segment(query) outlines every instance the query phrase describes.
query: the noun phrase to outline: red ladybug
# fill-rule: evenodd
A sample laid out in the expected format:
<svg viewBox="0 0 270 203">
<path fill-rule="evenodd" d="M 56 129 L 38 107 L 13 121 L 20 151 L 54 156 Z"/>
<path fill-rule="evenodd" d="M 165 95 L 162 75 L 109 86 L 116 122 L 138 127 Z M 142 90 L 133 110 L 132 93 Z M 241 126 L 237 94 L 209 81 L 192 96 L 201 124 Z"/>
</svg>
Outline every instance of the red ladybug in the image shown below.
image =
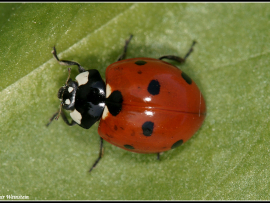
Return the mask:
<svg viewBox="0 0 270 203">
<path fill-rule="evenodd" d="M 132 34 L 125 45 L 123 54 L 119 57 L 118 61 L 108 66 L 106 70 L 106 85 L 103 81 L 98 71 L 94 69 L 86 70 L 77 63 L 72 61 L 59 60 L 54 47 L 53 55 L 61 65 L 77 65 L 80 74 L 76 76 L 76 80 L 72 81 L 69 77 L 65 85 L 59 89 L 58 97 L 61 101 L 61 105 L 59 111 L 54 114 L 47 126 L 49 125 L 54 118 L 57 119 L 61 115 L 66 124 L 71 125 L 77 124 L 86 129 L 90 128 L 96 121 L 100 120 L 98 131 L 100 138 L 100 150 L 99 157 L 91 168 L 90 171 L 94 168 L 101 158 L 103 154 L 103 139 L 114 145 L 126 150 L 139 153 L 157 153 L 159 158 L 160 152 L 166 151 L 181 145 L 189 139 L 201 126 L 206 116 L 206 108 L 204 99 L 199 89 L 192 79 L 186 74 L 175 66 L 162 60 L 163 59 L 170 59 L 183 63 L 193 50 L 194 42 L 184 58 L 170 55 L 160 57 L 159 59 L 147 58 L 140 58 L 124 59 L 127 49 L 128 44 L 132 38 Z M 71 111 L 70 115 L 72 119 L 70 123 L 61 108 Z"/>
</svg>

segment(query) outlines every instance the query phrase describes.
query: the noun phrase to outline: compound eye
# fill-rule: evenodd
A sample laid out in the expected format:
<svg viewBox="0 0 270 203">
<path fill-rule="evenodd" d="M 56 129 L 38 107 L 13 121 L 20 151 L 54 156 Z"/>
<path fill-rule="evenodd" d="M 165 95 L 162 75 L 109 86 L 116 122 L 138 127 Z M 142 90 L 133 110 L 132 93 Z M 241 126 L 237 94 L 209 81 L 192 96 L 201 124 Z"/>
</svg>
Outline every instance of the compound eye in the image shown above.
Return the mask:
<svg viewBox="0 0 270 203">
<path fill-rule="evenodd" d="M 57 95 L 60 100 L 62 100 L 64 91 L 66 89 L 63 87 L 62 86 L 59 90 Z"/>
</svg>

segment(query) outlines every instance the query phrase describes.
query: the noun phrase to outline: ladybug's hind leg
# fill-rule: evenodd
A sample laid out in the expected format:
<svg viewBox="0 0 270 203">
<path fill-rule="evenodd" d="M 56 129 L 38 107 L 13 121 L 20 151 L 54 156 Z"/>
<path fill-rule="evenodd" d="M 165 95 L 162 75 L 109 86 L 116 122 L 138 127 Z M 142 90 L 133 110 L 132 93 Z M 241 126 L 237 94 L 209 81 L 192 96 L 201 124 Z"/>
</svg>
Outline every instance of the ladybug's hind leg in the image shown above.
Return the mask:
<svg viewBox="0 0 270 203">
<path fill-rule="evenodd" d="M 157 155 L 157 160 L 160 161 L 160 152 L 158 152 Z"/>
<path fill-rule="evenodd" d="M 170 55 L 166 55 L 159 58 L 159 60 L 166 59 L 174 60 L 181 63 L 185 62 L 185 61 L 189 55 L 190 55 L 193 50 L 193 48 L 196 43 L 196 41 L 193 41 L 193 42 L 189 50 L 186 54 L 184 58 L 178 57 L 179 56 Z"/>
<path fill-rule="evenodd" d="M 130 38 L 129 39 L 125 41 L 125 44 L 123 52 L 119 57 L 117 61 L 123 60 L 125 58 L 127 50 L 128 45 L 131 40 L 133 36 L 134 35 L 130 35 Z"/>
<path fill-rule="evenodd" d="M 103 145 L 103 138 L 100 137 L 100 147 L 99 156 L 96 160 L 92 167 L 90 168 L 89 172 L 91 172 L 96 166 L 102 157 L 103 155 L 103 148 L 104 150 Z"/>
<path fill-rule="evenodd" d="M 55 47 L 53 47 L 52 55 L 53 53 L 53 55 L 60 65 L 76 65 L 78 66 L 78 70 L 80 73 L 85 72 L 85 69 L 78 63 L 73 61 L 63 60 L 59 60 L 58 55 L 57 57 L 57 53 Z"/>
</svg>

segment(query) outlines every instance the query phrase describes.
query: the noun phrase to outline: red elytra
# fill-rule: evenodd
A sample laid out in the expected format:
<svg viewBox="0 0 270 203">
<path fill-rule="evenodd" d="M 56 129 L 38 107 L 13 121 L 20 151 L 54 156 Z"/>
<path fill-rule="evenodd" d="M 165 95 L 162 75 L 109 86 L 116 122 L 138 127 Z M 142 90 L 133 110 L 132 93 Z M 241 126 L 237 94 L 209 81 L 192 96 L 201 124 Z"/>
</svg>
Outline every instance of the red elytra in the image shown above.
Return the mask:
<svg viewBox="0 0 270 203">
<path fill-rule="evenodd" d="M 149 58 L 133 58 L 116 62 L 108 66 L 106 70 L 106 93 L 109 94 L 114 91 L 118 90 L 122 93 L 123 99 L 122 108 L 118 115 L 114 116 L 108 113 L 104 113 L 103 117 L 101 118 L 98 130 L 99 135 L 105 140 L 114 145 L 126 150 L 139 153 L 157 153 L 169 150 L 187 141 L 200 127 L 205 119 L 206 109 L 204 98 L 196 84 L 186 74 L 176 67 L 169 63 L 157 59 Z"/>
</svg>

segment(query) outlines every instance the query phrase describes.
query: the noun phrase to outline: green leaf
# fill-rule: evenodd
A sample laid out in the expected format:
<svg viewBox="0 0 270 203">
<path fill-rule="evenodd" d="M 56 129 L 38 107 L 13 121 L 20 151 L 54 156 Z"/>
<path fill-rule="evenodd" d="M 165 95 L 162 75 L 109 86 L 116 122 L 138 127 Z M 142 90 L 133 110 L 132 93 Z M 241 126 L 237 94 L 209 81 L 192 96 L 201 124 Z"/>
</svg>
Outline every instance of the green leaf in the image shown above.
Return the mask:
<svg viewBox="0 0 270 203">
<path fill-rule="evenodd" d="M 0 198 L 7 199 L 7 195 L 28 197 L 32 200 L 183 200 L 266 200 L 270 198 L 269 169 L 270 118 L 269 54 L 270 4 L 234 4 L 218 3 L 214 4 L 182 3 L 57 3 L 36 4 L 2 3 L 0 7 L 0 79 L 0 174 Z M 52 114 L 58 110 L 60 103 L 57 97 L 57 90 L 64 84 L 68 74 L 67 67 L 60 66 L 51 54 L 52 48 L 55 44 L 61 59 L 75 60 L 86 68 L 97 68 L 104 79 L 106 67 L 115 61 L 122 51 L 125 41 L 132 32 L 133 36 L 126 58 L 139 57 L 150 57 L 155 58 L 169 54 L 183 56 L 190 46 L 193 40 L 197 41 L 194 51 L 183 65 L 173 63 L 182 69 L 197 83 L 205 98 L 207 105 L 207 117 L 201 129 L 187 142 L 180 147 L 163 153 L 160 162 L 156 161 L 156 154 L 136 154 L 123 150 L 105 142 L 104 156 L 98 165 L 90 174 L 87 172 L 97 157 L 99 146 L 98 123 L 88 130 L 83 129 L 78 126 L 68 127 L 61 119 L 53 122 L 48 128 L 45 126 Z M 74 78 L 78 72 L 75 66 L 70 77 Z"/>
</svg>

